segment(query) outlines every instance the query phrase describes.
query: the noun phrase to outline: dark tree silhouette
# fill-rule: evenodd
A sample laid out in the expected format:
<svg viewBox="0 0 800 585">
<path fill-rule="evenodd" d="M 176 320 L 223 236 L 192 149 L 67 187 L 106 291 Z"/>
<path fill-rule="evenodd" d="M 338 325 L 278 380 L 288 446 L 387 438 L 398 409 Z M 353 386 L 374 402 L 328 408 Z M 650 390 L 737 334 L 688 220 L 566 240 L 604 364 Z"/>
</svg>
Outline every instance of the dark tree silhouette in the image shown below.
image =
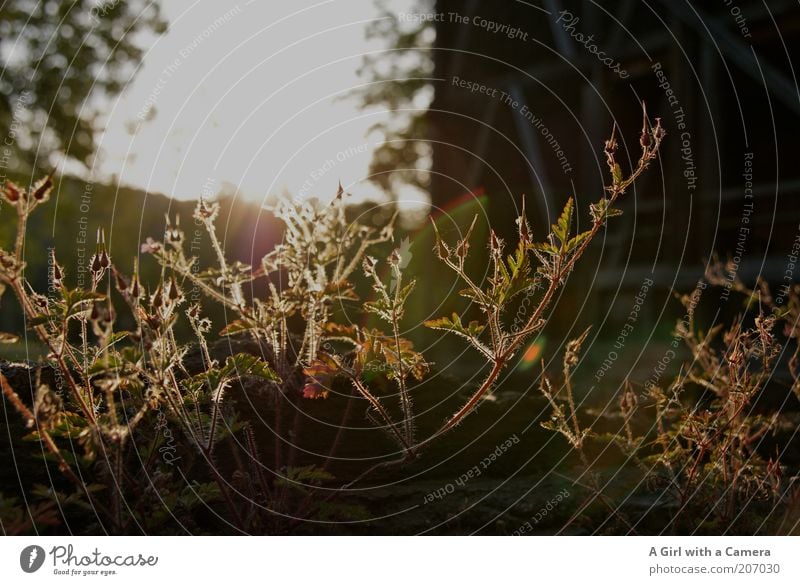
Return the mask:
<svg viewBox="0 0 800 585">
<path fill-rule="evenodd" d="M 357 92 L 365 109 L 380 108 L 391 111 L 393 115 L 390 122 L 376 124 L 371 128 L 384 134 L 385 142 L 376 149 L 370 167 L 371 180 L 391 195 L 398 184 L 409 184 L 425 189 L 428 185 L 428 174 L 423 167 L 424 160 L 432 155 L 428 141 L 426 92 L 432 94 L 433 89 L 429 80 L 433 72 L 433 62 L 430 50 L 434 33 L 432 23 L 425 21 L 412 21 L 400 18 L 388 9 L 383 2 L 377 2 L 382 18 L 373 22 L 367 30 L 367 37 L 385 39 L 387 50 L 366 55 L 359 72 L 370 82 Z M 433 9 L 432 0 L 419 0 L 408 14 L 428 13 Z"/>
<path fill-rule="evenodd" d="M 29 172 L 52 165 L 51 156 L 57 150 L 87 165 L 95 151 L 95 132 L 100 112 L 90 98 L 117 94 L 134 76 L 149 35 L 161 34 L 166 28 L 157 3 L 151 0 L 0 0 L 0 132 L 2 139 L 0 174 Z"/>
</svg>

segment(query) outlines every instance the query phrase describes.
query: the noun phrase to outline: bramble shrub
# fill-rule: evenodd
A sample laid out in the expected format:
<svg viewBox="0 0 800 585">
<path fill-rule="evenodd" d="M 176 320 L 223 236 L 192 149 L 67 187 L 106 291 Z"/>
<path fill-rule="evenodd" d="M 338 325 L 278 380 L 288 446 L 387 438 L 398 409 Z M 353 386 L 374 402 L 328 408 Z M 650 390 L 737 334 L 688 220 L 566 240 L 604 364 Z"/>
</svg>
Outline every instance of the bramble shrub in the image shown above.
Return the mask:
<svg viewBox="0 0 800 585">
<path fill-rule="evenodd" d="M 12 250 L 0 250 L 0 287 L 15 295 L 30 330 L 46 348 L 46 369 L 11 380 L 0 371 L 3 396 L 22 418 L 28 440 L 39 441 L 45 458 L 56 465 L 65 480 L 33 489 L 39 501 L 24 515 L 15 500 L 0 499 L 5 531 L 22 533 L 37 525 L 55 525 L 66 509 L 81 509 L 85 531 L 118 533 L 287 532 L 302 521 L 358 517 L 363 511 L 346 501 L 346 490 L 380 470 L 405 465 L 423 456 L 427 448 L 468 417 L 491 392 L 526 342 L 543 330 L 555 297 L 595 237 L 619 211 L 616 203 L 657 156 L 665 133 L 658 118 L 653 126 L 645 115 L 639 140 L 642 155 L 627 175 L 617 162 L 616 127 L 604 150 L 610 178 L 602 197 L 589 207 L 589 229 L 574 232 L 575 205 L 570 198 L 544 240 L 535 240 L 523 210 L 517 221 L 517 241 L 507 246 L 492 230 L 489 236 L 489 279 L 477 283 L 465 269 L 472 229 L 456 242 L 446 242 L 435 229 L 435 256 L 464 283 L 459 295 L 480 309 L 480 319 L 463 323 L 458 314 L 425 321 L 426 327 L 458 336 L 487 364 L 487 375 L 465 402 L 433 430 L 417 430 L 412 387 L 429 373 L 430 363 L 401 332 L 407 303 L 417 284 L 405 275 L 399 249 L 378 260 L 375 251 L 394 240 L 394 218 L 381 228 L 347 220 L 342 188 L 330 204 L 279 199 L 270 209 L 285 225 L 282 241 L 255 266 L 229 261 L 217 234 L 218 203 L 200 199 L 193 219 L 205 229 L 217 260 L 213 266 L 201 266 L 177 220 L 168 221 L 163 240 L 147 238 L 140 250 L 162 269 L 158 283 L 143 283 L 136 262 L 130 275 L 117 267 L 99 230 L 96 251 L 89 261 L 90 284 L 73 289 L 55 250 L 49 260 L 50 295 L 35 291 L 25 277 L 23 248 L 28 217 L 48 200 L 54 181 L 50 175 L 26 190 L 8 181 L 3 188 L 4 200 L 16 210 L 16 239 Z M 694 353 L 694 360 L 669 388 L 647 388 L 656 416 L 656 429 L 641 435 L 632 428 L 633 415 L 643 403 L 628 386 L 621 400 L 622 429 L 605 437 L 582 427 L 571 389 L 571 373 L 585 335 L 569 344 L 564 362 L 564 385 L 558 392 L 545 376 L 541 389 L 554 408 L 549 427 L 564 435 L 586 467 L 588 496 L 575 518 L 595 499 L 615 511 L 615 518 L 633 531 L 623 512 L 605 495 L 584 449 L 589 438 L 615 443 L 647 473 L 648 481 L 666 486 L 683 518 L 717 498 L 720 521 L 731 522 L 743 497 L 788 498 L 777 459 L 758 459 L 752 445 L 779 423 L 778 417 L 755 416 L 747 409 L 767 378 L 776 356 L 772 328 L 797 316 L 797 301 L 791 314 L 760 315 L 751 331 L 740 322 L 723 336 L 724 348 L 711 345 L 717 330 L 701 335 L 689 323 L 679 331 Z M 297 423 L 284 429 L 287 405 L 299 412 L 328 398 L 334 387 L 346 387 L 350 397 L 342 421 L 351 416 L 353 398 L 366 407 L 366 418 L 394 443 L 396 456 L 368 465 L 349 476 L 333 476 L 329 464 L 341 444 L 346 425 L 341 424 L 322 464 L 300 465 L 291 444 L 302 431 Z M 275 444 L 268 464 L 253 421 L 241 413 L 231 393 L 267 398 L 274 418 Z M 680 400 L 686 383 L 701 385 L 716 396 L 703 411 Z M 359 303 L 381 327 L 346 323 L 336 307 Z M 511 322 L 511 309 L 523 295 L 531 304 L 523 323 Z M 213 322 L 205 308 L 210 301 L 224 309 L 225 325 Z M 193 302 L 189 289 L 202 292 L 205 302 Z M 133 327 L 118 327 L 120 311 Z M 0 341 L 15 341 L 16 335 L 3 332 Z"/>
<path fill-rule="evenodd" d="M 543 373 L 540 390 L 551 406 L 551 418 L 541 425 L 563 436 L 580 459 L 578 481 L 587 494 L 561 530 L 582 522 L 615 534 L 642 531 L 685 534 L 790 534 L 797 530 L 800 489 L 796 465 L 784 465 L 796 432 L 798 418 L 787 404 L 800 397 L 800 344 L 800 287 L 795 285 L 785 290 L 786 304 L 777 304 L 766 282 L 760 279 L 755 290 L 747 287 L 737 278 L 731 287 L 745 299 L 745 309 L 730 325 L 716 324 L 704 332 L 695 315 L 703 291 L 713 286 L 729 288 L 730 268 L 714 261 L 691 295 L 677 295 L 686 312 L 674 329 L 673 347 L 681 343 L 687 348 L 690 360 L 682 365 L 678 374 L 666 383 L 650 380 L 639 386 L 626 379 L 618 391 L 618 410 L 603 414 L 616 422 L 601 432 L 584 423 L 575 402 L 572 377 L 585 334 L 568 344 L 563 359 L 562 382 L 558 387 Z M 627 464 L 633 464 L 638 474 L 617 501 L 605 494 L 608 479 L 594 469 L 590 442 L 602 451 L 611 446 L 619 449 Z M 604 417 L 595 416 L 595 425 Z"/>
</svg>

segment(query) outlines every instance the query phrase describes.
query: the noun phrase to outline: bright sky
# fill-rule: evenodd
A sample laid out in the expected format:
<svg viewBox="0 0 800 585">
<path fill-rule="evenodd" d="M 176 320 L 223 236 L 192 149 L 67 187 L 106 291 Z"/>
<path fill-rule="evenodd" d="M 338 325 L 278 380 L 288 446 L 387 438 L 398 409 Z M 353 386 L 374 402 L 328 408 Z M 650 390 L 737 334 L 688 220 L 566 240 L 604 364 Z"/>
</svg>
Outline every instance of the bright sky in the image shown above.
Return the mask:
<svg viewBox="0 0 800 585">
<path fill-rule="evenodd" d="M 356 74 L 365 52 L 384 49 L 384 42 L 365 40 L 365 26 L 379 15 L 371 0 L 297 0 L 290 2 L 255 0 L 228 2 L 162 0 L 163 12 L 171 28 L 151 46 L 132 85 L 112 104 L 100 143 L 101 159 L 97 169 L 104 175 L 116 174 L 122 183 L 186 199 L 197 198 L 202 191 L 216 193 L 225 182 L 233 184 L 249 199 L 258 201 L 287 189 L 293 195 L 330 197 L 340 180 L 357 199 L 381 196 L 375 187 L 365 181 L 372 152 L 381 136 L 366 136 L 367 128 L 388 114 L 359 111 L 356 98 L 335 99 L 365 81 Z M 407 10 L 411 0 L 391 0 L 389 7 L 396 12 Z"/>
</svg>

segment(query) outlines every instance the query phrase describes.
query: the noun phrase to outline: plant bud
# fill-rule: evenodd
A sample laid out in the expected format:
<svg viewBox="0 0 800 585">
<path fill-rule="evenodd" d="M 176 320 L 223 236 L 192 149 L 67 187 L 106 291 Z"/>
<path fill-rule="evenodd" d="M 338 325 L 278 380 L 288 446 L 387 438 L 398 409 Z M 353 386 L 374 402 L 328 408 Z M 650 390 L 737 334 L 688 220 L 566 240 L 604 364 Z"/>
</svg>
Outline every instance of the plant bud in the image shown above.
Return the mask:
<svg viewBox="0 0 800 585">
<path fill-rule="evenodd" d="M 38 182 L 34 187 L 32 194 L 33 199 L 39 202 L 42 202 L 47 199 L 52 189 L 53 185 L 52 179 L 53 171 L 48 176 Z"/>
<path fill-rule="evenodd" d="M 3 193 L 5 198 L 9 203 L 14 204 L 19 201 L 22 197 L 22 192 L 18 186 L 14 183 L 10 181 L 6 180 Z"/>
<path fill-rule="evenodd" d="M 490 250 L 493 255 L 498 256 L 502 255 L 502 244 L 495 231 L 492 229 L 490 233 Z"/>
<path fill-rule="evenodd" d="M 197 207 L 194 214 L 195 218 L 200 220 L 215 219 L 219 211 L 219 204 L 215 202 L 208 204 L 202 197 L 198 203 Z"/>
<path fill-rule="evenodd" d="M 666 131 L 664 129 L 661 124 L 661 118 L 655 118 L 656 124 L 652 131 L 653 135 L 656 140 L 661 141 L 664 137 L 666 135 Z"/>
<path fill-rule="evenodd" d="M 159 286 L 153 296 L 151 303 L 154 308 L 159 309 L 163 306 L 163 301 L 162 290 L 160 286 Z"/>
<path fill-rule="evenodd" d="M 180 290 L 173 276 L 170 282 L 169 295 L 169 300 L 173 301 L 177 300 L 180 296 Z"/>
<path fill-rule="evenodd" d="M 634 411 L 637 405 L 638 401 L 635 393 L 628 387 L 622 394 L 620 398 L 620 408 L 623 414 L 623 415 L 627 416 Z"/>
<path fill-rule="evenodd" d="M 375 272 L 375 268 L 377 264 L 377 260 L 373 257 L 369 256 L 365 256 L 362 261 L 362 265 L 365 275 L 369 277 L 373 276 Z"/>
<path fill-rule="evenodd" d="M 435 246 L 435 250 L 438 258 L 442 260 L 449 258 L 450 252 L 449 247 L 443 242 L 437 238 Z"/>
<path fill-rule="evenodd" d="M 460 240 L 456 248 L 456 255 L 461 259 L 466 258 L 470 246 L 469 242 L 465 239 L 466 240 Z"/>
<path fill-rule="evenodd" d="M 143 253 L 148 253 L 152 254 L 160 251 L 162 247 L 160 243 L 155 241 L 152 237 L 148 237 L 145 242 L 141 244 L 140 251 Z"/>
</svg>

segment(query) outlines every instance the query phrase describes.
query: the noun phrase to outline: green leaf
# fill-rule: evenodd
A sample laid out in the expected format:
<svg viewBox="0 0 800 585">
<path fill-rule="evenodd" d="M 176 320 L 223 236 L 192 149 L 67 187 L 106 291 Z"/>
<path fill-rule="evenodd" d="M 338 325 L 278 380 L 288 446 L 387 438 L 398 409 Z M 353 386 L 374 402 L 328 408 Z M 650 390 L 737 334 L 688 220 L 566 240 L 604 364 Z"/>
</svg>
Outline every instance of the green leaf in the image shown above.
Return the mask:
<svg viewBox="0 0 800 585">
<path fill-rule="evenodd" d="M 221 368 L 220 373 L 223 378 L 232 379 L 236 377 L 246 376 L 255 376 L 269 381 L 280 382 L 280 378 L 278 376 L 265 361 L 258 357 L 247 353 L 239 353 L 227 358 L 225 365 Z"/>
<path fill-rule="evenodd" d="M 71 307 L 80 303 L 84 303 L 88 301 L 96 301 L 103 300 L 106 298 L 104 294 L 96 292 L 79 289 L 72 289 L 70 290 L 65 290 L 63 296 L 65 302 L 68 307 Z"/>
<path fill-rule="evenodd" d="M 392 322 L 392 306 L 382 297 L 374 301 L 365 302 L 363 306 L 366 311 L 376 314 L 380 317 L 389 322 Z"/>
<path fill-rule="evenodd" d="M 276 480 L 276 484 L 289 487 L 303 491 L 307 485 L 318 485 L 333 480 L 335 477 L 325 470 L 314 465 L 299 467 L 289 467 L 285 469 L 284 477 Z"/>
<path fill-rule="evenodd" d="M 459 291 L 459 295 L 469 299 L 477 303 L 481 303 L 482 299 L 476 291 L 470 288 L 466 288 Z"/>
<path fill-rule="evenodd" d="M 570 197 L 567 202 L 556 224 L 552 225 L 552 231 L 562 244 L 566 242 L 569 236 L 571 225 L 574 203 L 572 197 Z"/>
<path fill-rule="evenodd" d="M 408 297 L 413 290 L 416 284 L 416 280 L 412 280 L 406 285 L 400 291 L 397 296 L 397 304 L 401 306 L 405 303 Z"/>
<path fill-rule="evenodd" d="M 593 221 L 605 221 L 607 218 L 622 215 L 622 211 L 618 209 L 609 206 L 609 200 L 604 198 L 590 205 L 590 211 Z"/>
<path fill-rule="evenodd" d="M 506 262 L 499 258 L 494 259 L 498 275 L 490 280 L 492 288 L 488 296 L 493 304 L 501 307 L 515 296 L 529 289 L 535 283 L 529 278 L 531 269 L 530 258 L 528 253 L 532 248 L 536 254 L 536 247 L 532 244 L 520 240 L 514 253 L 507 256 Z"/>
<path fill-rule="evenodd" d="M 256 324 L 244 320 L 238 319 L 227 324 L 218 334 L 222 336 L 227 336 L 245 332 L 256 328 Z"/>
<path fill-rule="evenodd" d="M 580 246 L 587 238 L 591 232 L 587 231 L 577 235 L 568 241 L 566 248 L 566 252 L 571 252 L 577 250 Z"/>
<path fill-rule="evenodd" d="M 100 293 L 81 289 L 73 289 L 71 290 L 65 290 L 63 294 L 64 302 L 66 309 L 66 317 L 69 318 L 89 309 L 90 303 L 105 300 L 106 296 Z"/>
<path fill-rule="evenodd" d="M 549 242 L 533 242 L 532 245 L 533 249 L 547 253 L 552 255 L 558 253 L 558 249 Z"/>
<path fill-rule="evenodd" d="M 467 337 L 477 337 L 485 328 L 485 326 L 480 325 L 478 321 L 472 321 L 465 327 L 461 320 L 460 316 L 454 312 L 451 318 L 445 317 L 437 319 L 425 321 L 424 325 L 430 328 L 435 329 L 449 331 Z"/>
<path fill-rule="evenodd" d="M 613 185 L 617 185 L 621 184 L 623 180 L 623 176 L 622 171 L 620 165 L 615 163 L 612 171 L 612 175 Z"/>
</svg>

